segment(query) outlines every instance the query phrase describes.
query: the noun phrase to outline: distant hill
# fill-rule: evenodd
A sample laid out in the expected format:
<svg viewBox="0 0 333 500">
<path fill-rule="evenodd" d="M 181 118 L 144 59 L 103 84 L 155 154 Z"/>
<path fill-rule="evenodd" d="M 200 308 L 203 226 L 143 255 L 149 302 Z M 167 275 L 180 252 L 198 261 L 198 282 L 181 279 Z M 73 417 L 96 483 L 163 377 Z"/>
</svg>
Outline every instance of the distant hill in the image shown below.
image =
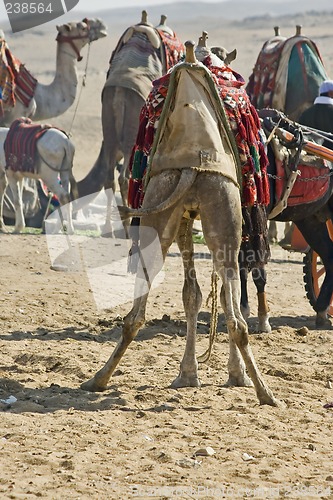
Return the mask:
<svg viewBox="0 0 333 500">
<path fill-rule="evenodd" d="M 197 1 L 189 2 L 180 2 L 147 7 L 148 19 L 154 25 L 158 24 L 161 14 L 166 14 L 171 25 L 177 31 L 177 26 L 189 26 L 194 22 L 201 21 L 203 25 L 213 22 L 221 26 L 232 23 L 244 23 L 254 24 L 281 17 L 298 15 L 299 18 L 314 17 L 324 14 L 333 15 L 333 4 L 332 0 L 291 0 L 229 0 L 219 3 L 209 3 Z M 116 29 L 118 34 L 132 24 L 140 21 L 142 7 L 129 7 L 127 8 L 111 8 L 92 13 L 78 10 L 73 11 L 63 16 L 57 20 L 58 24 L 86 17 L 101 17 L 113 33 Z M 10 29 L 8 22 L 4 19 L 0 26 L 5 32 Z M 44 31 L 48 29 L 48 25 L 43 25 L 34 29 L 34 31 Z M 13 36 L 20 36 L 19 32 Z"/>
</svg>

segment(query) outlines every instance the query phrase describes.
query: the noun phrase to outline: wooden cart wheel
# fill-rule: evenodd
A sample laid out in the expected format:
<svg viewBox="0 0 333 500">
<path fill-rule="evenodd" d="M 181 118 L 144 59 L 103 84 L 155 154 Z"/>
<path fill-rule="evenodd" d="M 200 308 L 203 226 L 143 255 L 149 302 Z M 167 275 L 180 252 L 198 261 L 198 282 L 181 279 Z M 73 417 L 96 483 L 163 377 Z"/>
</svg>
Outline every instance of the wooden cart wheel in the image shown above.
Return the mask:
<svg viewBox="0 0 333 500">
<path fill-rule="evenodd" d="M 312 307 L 314 307 L 322 285 L 325 275 L 325 268 L 319 256 L 314 250 L 310 249 L 305 255 L 303 261 L 303 278 L 305 285 L 306 295 Z M 328 229 L 332 240 L 333 232 L 333 226 L 331 221 L 327 221 Z M 328 314 L 333 317 L 333 294 L 332 296 L 330 305 L 328 309 Z"/>
</svg>

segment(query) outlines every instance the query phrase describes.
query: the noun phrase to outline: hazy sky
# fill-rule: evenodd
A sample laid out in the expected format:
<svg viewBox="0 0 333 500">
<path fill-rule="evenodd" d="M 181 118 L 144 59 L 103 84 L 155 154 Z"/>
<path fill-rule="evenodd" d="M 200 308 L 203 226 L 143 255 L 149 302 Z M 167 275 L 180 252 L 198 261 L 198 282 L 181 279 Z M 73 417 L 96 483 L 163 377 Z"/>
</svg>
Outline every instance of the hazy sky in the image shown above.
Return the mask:
<svg viewBox="0 0 333 500">
<path fill-rule="evenodd" d="M 101 10 L 125 7 L 134 7 L 145 8 L 152 5 L 157 5 L 180 2 L 178 0 L 79 0 L 78 4 L 73 8 L 73 12 L 78 11 L 93 12 L 97 12 Z M 0 1 L 0 20 L 6 19 L 7 17 L 6 11 L 4 6 L 4 2 Z M 226 0 L 199 0 L 205 2 L 220 2 Z M 180 0 L 183 1 L 191 1 L 189 0 Z"/>
</svg>

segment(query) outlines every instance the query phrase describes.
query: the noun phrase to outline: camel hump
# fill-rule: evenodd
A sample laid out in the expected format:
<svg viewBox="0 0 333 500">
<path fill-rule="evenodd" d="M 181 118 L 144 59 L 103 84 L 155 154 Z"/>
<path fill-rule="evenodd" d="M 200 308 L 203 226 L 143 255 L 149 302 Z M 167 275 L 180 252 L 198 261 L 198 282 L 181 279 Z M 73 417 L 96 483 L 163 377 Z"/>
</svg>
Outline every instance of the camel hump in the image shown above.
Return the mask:
<svg viewBox="0 0 333 500">
<path fill-rule="evenodd" d="M 169 34 L 170 36 L 174 36 L 174 32 L 173 31 L 170 27 L 166 25 L 166 21 L 167 17 L 166 15 L 161 15 L 160 24 L 157 26 L 156 27 L 157 30 L 160 30 L 164 32 Z"/>
</svg>

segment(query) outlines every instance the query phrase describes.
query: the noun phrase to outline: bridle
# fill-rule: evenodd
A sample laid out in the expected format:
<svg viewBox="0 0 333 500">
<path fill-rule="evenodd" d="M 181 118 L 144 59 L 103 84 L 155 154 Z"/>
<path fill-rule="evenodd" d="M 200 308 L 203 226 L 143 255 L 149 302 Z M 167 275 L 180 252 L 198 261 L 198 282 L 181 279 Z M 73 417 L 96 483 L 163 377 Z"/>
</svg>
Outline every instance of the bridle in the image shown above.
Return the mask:
<svg viewBox="0 0 333 500">
<path fill-rule="evenodd" d="M 80 54 L 80 53 L 73 41 L 75 40 L 88 38 L 89 40 L 89 35 L 85 34 L 86 35 L 78 35 L 73 37 L 69 36 L 67 36 L 59 32 L 56 38 L 56 41 L 60 43 L 69 43 L 75 52 L 77 56 L 77 60 L 78 62 L 82 60 L 83 58 Z M 89 24 L 88 26 L 88 31 L 89 29 Z"/>
</svg>

